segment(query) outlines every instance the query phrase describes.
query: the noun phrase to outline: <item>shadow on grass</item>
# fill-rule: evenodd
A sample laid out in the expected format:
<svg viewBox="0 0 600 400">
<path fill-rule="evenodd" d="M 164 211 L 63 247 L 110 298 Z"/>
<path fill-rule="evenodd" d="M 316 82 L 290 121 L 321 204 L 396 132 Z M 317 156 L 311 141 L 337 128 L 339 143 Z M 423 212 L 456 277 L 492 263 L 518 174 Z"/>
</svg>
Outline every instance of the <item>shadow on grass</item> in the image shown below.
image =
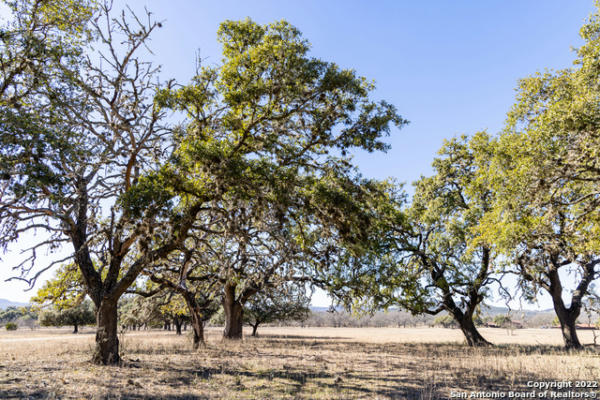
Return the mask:
<svg viewBox="0 0 600 400">
<path fill-rule="evenodd" d="M 444 393 L 439 393 L 437 388 L 425 385 L 418 379 L 409 379 L 405 377 L 385 378 L 374 374 L 352 373 L 333 373 L 325 371 L 309 371 L 297 368 L 289 368 L 281 370 L 272 369 L 260 371 L 250 371 L 239 368 L 223 367 L 219 368 L 203 367 L 193 370 L 179 369 L 158 366 L 154 368 L 159 372 L 169 371 L 184 375 L 188 375 L 188 379 L 183 380 L 179 377 L 173 377 L 161 383 L 173 386 L 192 383 L 194 379 L 211 380 L 214 376 L 225 375 L 241 383 L 231 385 L 230 390 L 244 390 L 245 388 L 240 379 L 245 378 L 254 382 L 259 380 L 266 381 L 263 387 L 268 390 L 268 398 L 278 398 L 285 395 L 300 395 L 309 380 L 320 391 L 326 389 L 337 392 L 345 392 L 353 398 L 357 397 L 400 399 L 422 399 L 427 398 L 436 399 L 445 397 Z M 386 384 L 386 388 L 373 388 L 373 379 Z M 432 396 L 423 397 L 425 386 Z"/>
<path fill-rule="evenodd" d="M 517 378 L 509 377 L 511 371 L 480 371 L 475 368 L 452 365 L 452 371 L 445 370 L 449 365 L 444 359 L 470 359 L 476 357 L 501 356 L 554 355 L 571 354 L 559 346 L 543 345 L 503 345 L 475 348 L 456 343 L 381 343 L 349 342 L 340 339 L 330 340 L 320 337 L 302 337 L 292 340 L 287 336 L 266 335 L 246 343 L 261 344 L 261 348 L 245 349 L 241 346 L 230 348 L 219 345 L 206 347 L 206 351 L 214 358 L 230 357 L 236 360 L 250 359 L 258 354 L 262 359 L 261 364 L 268 366 L 285 359 L 303 357 L 290 354 L 289 350 L 328 351 L 339 353 L 354 353 L 367 368 L 331 372 L 327 368 L 327 359 L 334 358 L 328 355 L 319 360 L 304 356 L 310 362 L 302 367 L 268 368 L 264 370 L 249 370 L 244 367 L 225 365 L 220 367 L 206 366 L 195 368 L 179 368 L 152 362 L 144 367 L 162 373 L 171 373 L 171 377 L 160 383 L 172 386 L 193 384 L 194 379 L 210 380 L 216 375 L 226 375 L 232 381 L 242 378 L 255 382 L 263 381 L 269 388 L 269 394 L 275 397 L 286 395 L 304 395 L 303 390 L 308 380 L 314 386 L 323 389 L 348 392 L 349 396 L 416 399 L 448 397 L 450 388 L 476 391 L 485 389 L 503 391 L 519 388 L 526 389 L 526 382 L 541 378 L 532 374 L 521 373 Z M 381 353 L 385 355 L 388 371 L 381 373 Z M 435 376 L 443 378 L 444 383 L 435 383 Z M 243 390 L 233 385 L 232 390 Z M 271 385 L 275 381 L 279 381 L 279 385 Z"/>
<path fill-rule="evenodd" d="M 311 340 L 348 340 L 352 338 L 348 337 L 340 337 L 318 336 L 314 336 L 292 335 L 265 334 L 258 334 L 257 337 L 248 336 L 243 339 L 255 340 L 264 339 L 290 339 Z"/>
<path fill-rule="evenodd" d="M 124 390 L 117 393 L 110 392 L 102 396 L 93 398 L 102 399 L 133 399 L 156 400 L 208 400 L 210 397 L 203 396 L 199 396 L 188 394 L 180 395 L 150 394 L 140 394 Z M 51 391 L 39 390 L 25 392 L 20 390 L 4 390 L 0 389 L 0 399 L 13 400 L 29 399 L 33 400 L 42 399 L 59 399 L 62 397 Z"/>
<path fill-rule="evenodd" d="M 8 390 L 0 389 L 0 399 L 45 399 L 49 398 L 53 395 L 47 391 L 38 389 L 31 391 L 25 392 L 19 389 L 10 389 Z"/>
<path fill-rule="evenodd" d="M 344 338 L 330 338 L 331 340 L 317 340 L 328 338 L 312 337 L 298 337 L 299 340 L 287 341 L 285 337 L 271 336 L 263 336 L 263 342 L 273 346 L 278 345 L 291 348 L 317 347 L 332 350 L 338 348 L 348 346 L 354 351 L 377 352 L 383 352 L 402 355 L 418 352 L 426 352 L 433 355 L 442 355 L 471 356 L 475 354 L 500 355 L 528 355 L 532 354 L 547 355 L 598 354 L 600 346 L 586 345 L 584 349 L 578 350 L 568 350 L 559 345 L 537 345 L 515 344 L 500 344 L 482 347 L 471 347 L 464 344 L 453 342 L 419 343 L 396 343 L 392 342 L 380 343 L 354 342 L 343 342 Z"/>
<path fill-rule="evenodd" d="M 264 338 L 261 343 L 270 351 L 260 353 L 262 366 L 256 369 L 233 365 L 205 366 L 194 368 L 179 368 L 158 363 L 145 366 L 161 374 L 172 373 L 161 384 L 173 386 L 194 384 L 195 379 L 210 380 L 217 376 L 226 376 L 228 381 L 234 382 L 243 379 L 262 384 L 270 396 L 275 398 L 286 395 L 305 396 L 307 381 L 313 386 L 309 390 L 328 390 L 337 393 L 347 393 L 349 397 L 405 399 L 428 399 L 447 398 L 452 387 L 467 391 L 490 390 L 506 391 L 518 388 L 526 389 L 526 382 L 540 378 L 532 374 L 520 374 L 516 381 L 503 372 L 482 371 L 469 367 L 452 366 L 452 372 L 445 370 L 444 358 L 466 358 L 497 355 L 524 354 L 561 354 L 561 348 L 553 346 L 530 346 L 518 345 L 476 348 L 454 343 L 441 344 L 437 343 L 408 344 L 390 343 L 379 344 L 358 342 L 295 340 Z M 316 344 L 318 351 L 327 350 L 343 353 L 366 354 L 359 362 L 370 367 L 363 370 L 359 368 L 330 371 L 324 359 L 299 366 L 285 366 L 277 369 L 268 367 L 285 358 L 297 358 L 279 350 L 307 349 L 313 350 Z M 252 354 L 243 350 L 233 351 L 217 347 L 210 347 L 218 353 L 233 356 L 237 360 L 252 359 Z M 385 354 L 387 370 L 382 373 L 381 354 Z M 232 384 L 230 390 L 244 390 L 243 386 Z M 312 361 L 310 356 L 303 359 Z"/>
<path fill-rule="evenodd" d="M 152 386 L 109 388 L 102 398 L 174 400 L 215 398 L 218 392 L 232 398 L 309 398 L 316 393 L 327 392 L 339 398 L 424 399 L 448 398 L 452 389 L 465 391 L 526 389 L 526 382 L 548 378 L 526 373 L 513 374 L 500 368 L 493 371 L 483 370 L 469 359 L 500 356 L 572 354 L 557 346 L 539 345 L 503 345 L 481 348 L 473 348 L 456 343 L 372 343 L 344 341 L 344 338 L 311 337 L 291 335 L 266 335 L 241 343 L 231 344 L 210 342 L 208 346 L 196 352 L 175 347 L 165 347 L 158 353 L 152 348 L 133 350 L 128 355 L 138 354 L 147 356 L 126 361 L 122 367 L 134 369 L 141 372 L 125 372 L 125 376 L 130 376 L 151 382 Z M 3 382 L 0 378 L 0 398 L 15 399 L 25 398 L 40 399 L 61 397 L 34 387 L 21 387 L 23 382 Z M 183 389 L 183 394 L 154 393 L 161 387 Z M 204 386 L 206 396 L 190 393 Z M 3 383 L 16 385 L 10 390 L 2 389 Z M 585 349 L 583 353 L 598 354 Z M 36 370 L 43 371 L 46 366 L 41 366 Z"/>
<path fill-rule="evenodd" d="M 204 396 L 200 396 L 188 394 L 180 395 L 167 395 L 156 393 L 158 394 L 139 394 L 134 392 L 122 391 L 117 394 L 111 394 L 105 398 L 110 399 L 127 399 L 162 400 L 207 400 L 211 397 Z"/>
</svg>

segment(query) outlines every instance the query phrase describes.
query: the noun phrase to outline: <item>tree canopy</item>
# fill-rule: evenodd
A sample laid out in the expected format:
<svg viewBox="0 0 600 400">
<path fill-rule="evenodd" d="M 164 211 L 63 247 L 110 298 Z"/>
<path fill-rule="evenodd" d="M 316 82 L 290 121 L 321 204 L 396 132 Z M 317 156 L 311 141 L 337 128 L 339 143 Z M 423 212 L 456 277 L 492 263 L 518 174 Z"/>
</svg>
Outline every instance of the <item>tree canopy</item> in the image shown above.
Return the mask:
<svg viewBox="0 0 600 400">
<path fill-rule="evenodd" d="M 584 45 L 576 51 L 577 57 L 572 68 L 535 74 L 520 81 L 515 105 L 508 114 L 506 126 L 495 142 L 490 166 L 480 174 L 488 181 L 495 194 L 495 202 L 480 228 L 483 237 L 492 242 L 510 261 L 506 269 L 520 277 L 522 291 L 529 300 L 534 300 L 540 289 L 551 295 L 562 329 L 566 347 L 581 347 L 576 334 L 575 323 L 592 283 L 600 274 L 598 249 L 600 185 L 598 146 L 598 55 L 600 51 L 600 14 L 594 13 L 580 31 Z M 566 269 L 575 275 L 576 284 L 568 307 L 565 302 L 564 278 L 558 273 Z"/>
<path fill-rule="evenodd" d="M 224 48 L 220 66 L 201 67 L 189 85 L 157 84 L 157 68 L 139 56 L 153 31 L 160 25 L 149 17 L 147 21 L 129 13 L 114 14 L 109 4 L 91 3 L 74 8 L 71 15 L 56 18 L 54 30 L 67 29 L 56 38 L 65 38 L 64 51 L 48 56 L 48 77 L 37 70 L 16 67 L 11 90 L 3 92 L 2 113 L 2 196 L 0 200 L 0 243 L 5 247 L 32 229 L 46 231 L 47 238 L 38 240 L 29 250 L 29 258 L 15 267 L 23 272 L 19 278 L 31 282 L 56 263 L 75 262 L 86 290 L 97 309 L 97 346 L 94 361 L 106 364 L 118 363 L 117 302 L 145 269 L 159 264 L 178 252 L 186 252 L 196 236 L 207 242 L 247 249 L 245 235 L 252 229 L 262 262 L 255 251 L 253 266 L 266 265 L 269 248 L 276 244 L 273 224 L 278 222 L 277 235 L 291 245 L 288 250 L 305 246 L 303 232 L 321 224 L 347 238 L 361 232 L 337 183 L 359 186 L 348 152 L 352 147 L 372 151 L 387 149 L 384 140 L 392 125 L 401 126 L 406 123 L 389 103 L 372 101 L 369 95 L 375 86 L 352 71 L 309 56 L 309 44 L 294 27 L 284 21 L 262 26 L 250 20 L 223 22 L 217 35 Z M 46 2 L 14 2 L 17 27 L 7 33 L 11 46 L 26 46 L 16 36 L 38 12 Z M 43 248 L 54 250 L 68 243 L 74 250 L 67 258 L 42 268 L 37 267 L 37 254 Z M 224 293 L 236 293 L 239 278 L 247 272 L 225 273 Z M 170 126 L 164 118 L 169 109 L 186 119 Z M 81 22 L 81 29 L 69 30 L 59 21 Z M 16 102 L 17 84 L 24 87 Z M 6 47 L 7 57 L 16 54 Z"/>
</svg>

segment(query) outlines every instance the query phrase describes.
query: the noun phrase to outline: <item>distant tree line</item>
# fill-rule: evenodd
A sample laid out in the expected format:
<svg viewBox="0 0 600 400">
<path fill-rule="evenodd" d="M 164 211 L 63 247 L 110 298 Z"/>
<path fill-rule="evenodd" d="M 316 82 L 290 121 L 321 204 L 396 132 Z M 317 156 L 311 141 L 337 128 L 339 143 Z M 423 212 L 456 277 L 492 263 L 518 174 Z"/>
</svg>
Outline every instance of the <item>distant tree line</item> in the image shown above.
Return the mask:
<svg viewBox="0 0 600 400">
<path fill-rule="evenodd" d="M 40 313 L 39 320 L 40 325 L 45 326 L 73 326 L 73 333 L 78 333 L 80 325 L 81 326 L 93 324 L 96 322 L 95 315 L 95 311 L 90 301 L 88 301 L 71 308 L 60 310 L 51 310 Z"/>
<path fill-rule="evenodd" d="M 16 327 L 21 326 L 32 328 L 37 324 L 38 315 L 36 311 L 30 307 L 20 307 L 10 306 L 3 310 L 0 309 L 0 325 L 12 324 Z"/>
</svg>

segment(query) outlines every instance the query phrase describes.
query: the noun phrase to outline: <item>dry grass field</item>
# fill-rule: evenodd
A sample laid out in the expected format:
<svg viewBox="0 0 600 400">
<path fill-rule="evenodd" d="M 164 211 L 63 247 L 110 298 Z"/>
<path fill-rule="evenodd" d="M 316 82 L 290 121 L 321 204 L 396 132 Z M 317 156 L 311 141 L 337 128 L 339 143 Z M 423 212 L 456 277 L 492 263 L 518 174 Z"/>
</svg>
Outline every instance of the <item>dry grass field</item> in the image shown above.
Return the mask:
<svg viewBox="0 0 600 400">
<path fill-rule="evenodd" d="M 47 329 L 0 332 L 0 399 L 348 399 L 446 399 L 454 392 L 528 390 L 527 381 L 600 380 L 600 350 L 589 345 L 586 351 L 570 354 L 560 350 L 560 336 L 558 330 L 515 330 L 512 335 L 502 329 L 482 329 L 483 336 L 499 345 L 492 348 L 472 349 L 463 345 L 459 330 L 430 328 L 261 328 L 258 339 L 247 337 L 242 343 L 222 343 L 219 329 L 208 329 L 208 345 L 196 352 L 190 351 L 190 337 L 162 331 L 128 332 L 121 337 L 124 364 L 119 367 L 99 367 L 89 363 L 94 333 L 89 328 L 76 336 L 67 330 Z M 592 342 L 591 331 L 585 331 L 580 334 L 585 343 Z"/>
</svg>

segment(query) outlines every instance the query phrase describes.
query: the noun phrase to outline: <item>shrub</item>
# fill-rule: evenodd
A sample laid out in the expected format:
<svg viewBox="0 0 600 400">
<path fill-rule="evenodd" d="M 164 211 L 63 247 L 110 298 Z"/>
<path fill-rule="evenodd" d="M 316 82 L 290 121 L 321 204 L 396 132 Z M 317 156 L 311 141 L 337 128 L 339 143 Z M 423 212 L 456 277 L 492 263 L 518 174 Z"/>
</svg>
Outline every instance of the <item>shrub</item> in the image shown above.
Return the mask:
<svg viewBox="0 0 600 400">
<path fill-rule="evenodd" d="M 12 322 L 10 322 L 6 324 L 5 327 L 7 331 L 13 331 L 18 329 L 17 324 Z"/>
<path fill-rule="evenodd" d="M 494 317 L 494 323 L 501 327 L 506 328 L 512 327 L 512 320 L 510 316 L 506 315 L 499 314 Z"/>
<path fill-rule="evenodd" d="M 445 314 L 446 315 L 441 315 L 435 318 L 433 322 L 434 325 L 438 326 L 442 326 L 445 328 L 453 328 L 457 327 L 457 323 L 451 315 Z"/>
</svg>

